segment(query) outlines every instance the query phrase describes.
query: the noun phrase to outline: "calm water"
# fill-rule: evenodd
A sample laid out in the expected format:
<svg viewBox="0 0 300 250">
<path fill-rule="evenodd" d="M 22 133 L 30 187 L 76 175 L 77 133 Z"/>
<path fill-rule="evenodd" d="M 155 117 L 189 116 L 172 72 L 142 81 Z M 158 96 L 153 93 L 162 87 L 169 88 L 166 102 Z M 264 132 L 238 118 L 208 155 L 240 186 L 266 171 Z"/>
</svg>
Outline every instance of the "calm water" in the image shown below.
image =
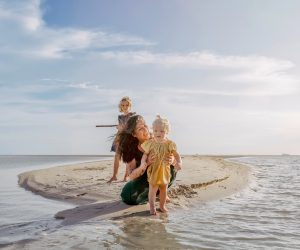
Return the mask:
<svg viewBox="0 0 300 250">
<path fill-rule="evenodd" d="M 44 157 L 4 157 L 0 156 L 0 179 L 0 244 L 7 249 L 116 249 L 139 248 L 148 249 L 300 249 L 300 156 L 268 156 L 235 158 L 229 160 L 240 162 L 251 165 L 253 177 L 249 187 L 239 193 L 217 201 L 197 204 L 189 209 L 174 211 L 168 215 L 157 218 L 137 217 L 130 217 L 122 220 L 106 221 L 101 221 L 94 219 L 74 225 L 62 226 L 59 220 L 53 219 L 53 215 L 58 211 L 72 207 L 72 205 L 45 199 L 19 188 L 17 184 L 17 174 L 28 170 L 64 164 L 70 162 L 96 160 L 100 158 L 73 157 Z"/>
</svg>

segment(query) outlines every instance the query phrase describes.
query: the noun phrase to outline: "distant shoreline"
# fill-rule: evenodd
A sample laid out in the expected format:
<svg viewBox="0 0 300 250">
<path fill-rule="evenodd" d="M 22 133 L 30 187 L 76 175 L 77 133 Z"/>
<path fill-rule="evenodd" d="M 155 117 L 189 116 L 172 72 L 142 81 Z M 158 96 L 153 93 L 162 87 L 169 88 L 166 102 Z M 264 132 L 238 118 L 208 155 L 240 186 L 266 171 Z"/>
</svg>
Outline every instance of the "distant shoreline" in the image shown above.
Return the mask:
<svg viewBox="0 0 300 250">
<path fill-rule="evenodd" d="M 0 156 L 63 156 L 78 157 L 76 156 L 81 157 L 113 157 L 114 155 L 115 154 L 107 155 L 86 155 L 82 154 L 81 156 L 81 154 L 75 155 L 77 154 L 72 155 L 74 154 L 56 154 L 58 155 L 54 154 L 35 154 L 37 155 L 29 154 L 7 154 L 1 155 L 0 153 Z"/>
<path fill-rule="evenodd" d="M 231 158 L 242 157 L 254 157 L 267 156 L 265 157 L 274 156 L 300 156 L 300 155 L 296 154 L 280 153 L 282 154 L 193 154 L 194 156 L 213 157 Z M 102 154 L 104 155 L 98 154 L 0 154 L 0 156 L 56 156 L 79 157 L 114 157 L 114 154 Z M 181 156 L 187 156 L 185 157 L 192 156 L 189 154 L 184 154 Z"/>
</svg>

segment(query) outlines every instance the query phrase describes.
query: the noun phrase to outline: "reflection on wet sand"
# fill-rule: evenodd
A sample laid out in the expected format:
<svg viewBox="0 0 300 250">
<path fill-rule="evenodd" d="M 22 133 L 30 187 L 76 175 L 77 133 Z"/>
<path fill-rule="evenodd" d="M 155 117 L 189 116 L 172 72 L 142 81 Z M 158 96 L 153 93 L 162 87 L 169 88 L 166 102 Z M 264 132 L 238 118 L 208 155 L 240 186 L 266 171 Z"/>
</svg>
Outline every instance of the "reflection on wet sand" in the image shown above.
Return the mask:
<svg viewBox="0 0 300 250">
<path fill-rule="evenodd" d="M 128 217 L 121 220 L 115 221 L 116 224 L 117 222 L 122 233 L 121 235 L 111 232 L 111 234 L 115 239 L 115 244 L 123 246 L 124 248 L 135 249 L 145 249 L 145 246 L 149 246 L 149 249 L 182 249 L 185 247 L 179 243 L 174 234 L 168 232 L 165 225 L 168 223 L 168 216 L 165 214 L 160 214 L 156 217 L 143 217 L 143 215 L 136 217 Z"/>
</svg>

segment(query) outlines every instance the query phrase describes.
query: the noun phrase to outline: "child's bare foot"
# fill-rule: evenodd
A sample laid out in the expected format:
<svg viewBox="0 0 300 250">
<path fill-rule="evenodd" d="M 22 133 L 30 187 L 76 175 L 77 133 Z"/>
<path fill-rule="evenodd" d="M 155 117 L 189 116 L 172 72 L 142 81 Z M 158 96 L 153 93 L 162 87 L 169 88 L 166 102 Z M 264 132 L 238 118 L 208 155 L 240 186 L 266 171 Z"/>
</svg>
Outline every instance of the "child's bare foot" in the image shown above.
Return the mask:
<svg viewBox="0 0 300 250">
<path fill-rule="evenodd" d="M 168 209 L 164 206 L 162 207 L 160 207 L 160 211 L 163 213 L 167 213 L 168 211 Z"/>
<path fill-rule="evenodd" d="M 127 182 L 127 177 L 124 177 L 123 182 Z"/>
<path fill-rule="evenodd" d="M 152 210 L 151 208 L 150 210 L 150 215 L 156 215 L 157 213 L 156 214 L 156 209 Z"/>
<path fill-rule="evenodd" d="M 106 183 L 111 183 L 113 181 L 117 181 L 117 177 L 116 176 L 112 176 L 114 177 L 111 177 L 109 181 Z"/>
<path fill-rule="evenodd" d="M 150 215 L 156 215 L 156 208 L 154 204 L 152 204 L 154 205 L 150 204 Z"/>
</svg>

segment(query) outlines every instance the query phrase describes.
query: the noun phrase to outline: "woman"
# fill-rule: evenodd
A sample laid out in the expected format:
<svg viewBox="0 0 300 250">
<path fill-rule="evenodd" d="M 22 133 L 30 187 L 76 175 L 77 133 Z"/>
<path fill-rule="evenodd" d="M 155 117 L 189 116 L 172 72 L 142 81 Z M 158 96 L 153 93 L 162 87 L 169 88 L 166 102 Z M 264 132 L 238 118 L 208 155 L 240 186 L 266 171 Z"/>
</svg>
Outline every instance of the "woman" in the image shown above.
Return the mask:
<svg viewBox="0 0 300 250">
<path fill-rule="evenodd" d="M 147 180 L 147 173 L 146 169 L 153 161 L 154 157 L 153 155 L 148 157 L 149 159 L 146 166 L 141 166 L 141 160 L 143 153 L 141 150 L 140 145 L 144 142 L 150 138 L 149 130 L 142 116 L 136 115 L 130 117 L 127 123 L 125 130 L 121 132 L 118 136 L 118 152 L 122 160 L 128 165 L 130 182 L 126 183 L 122 190 L 121 195 L 122 200 L 127 204 L 132 205 L 142 204 L 147 202 L 148 198 L 149 184 Z M 174 181 L 176 176 L 176 172 L 173 166 L 171 166 L 171 180 L 168 187 L 170 187 Z M 171 154 L 164 159 L 170 164 L 172 164 L 174 158 Z"/>
</svg>

